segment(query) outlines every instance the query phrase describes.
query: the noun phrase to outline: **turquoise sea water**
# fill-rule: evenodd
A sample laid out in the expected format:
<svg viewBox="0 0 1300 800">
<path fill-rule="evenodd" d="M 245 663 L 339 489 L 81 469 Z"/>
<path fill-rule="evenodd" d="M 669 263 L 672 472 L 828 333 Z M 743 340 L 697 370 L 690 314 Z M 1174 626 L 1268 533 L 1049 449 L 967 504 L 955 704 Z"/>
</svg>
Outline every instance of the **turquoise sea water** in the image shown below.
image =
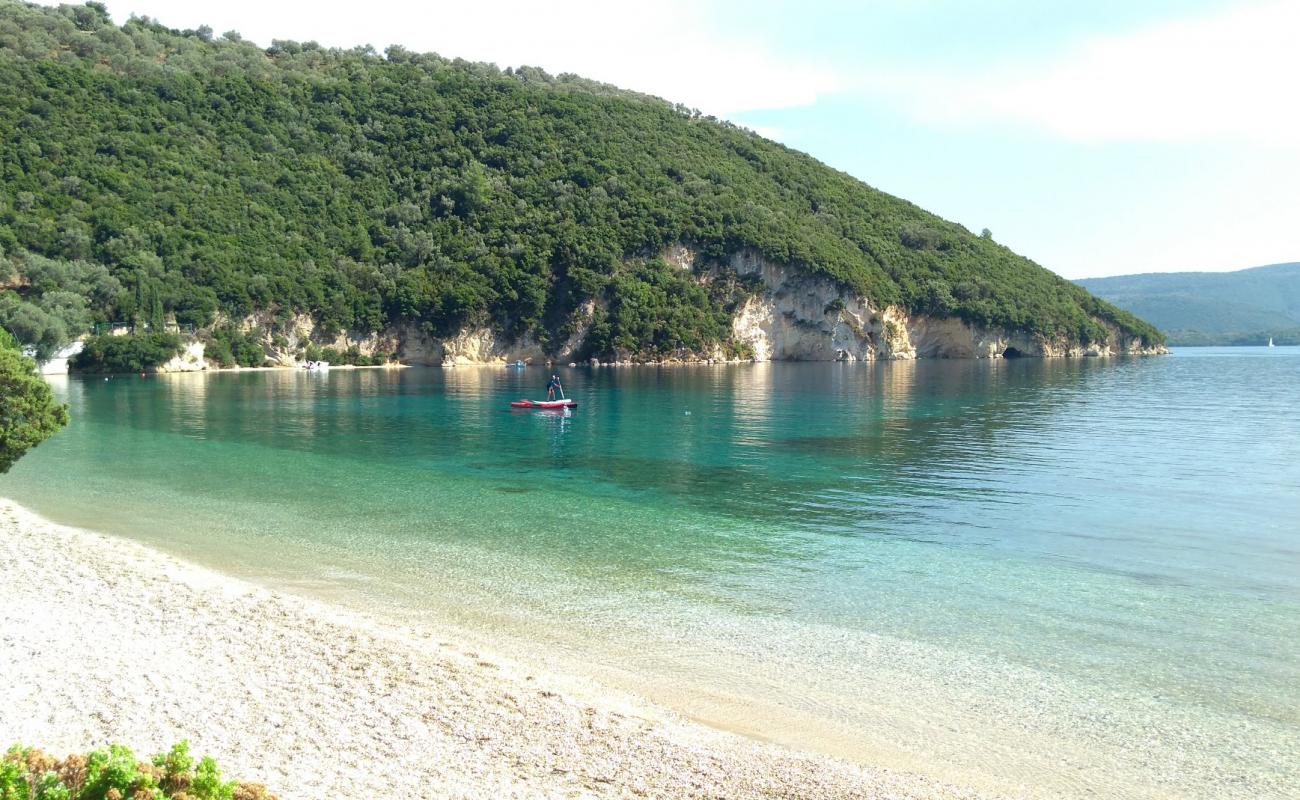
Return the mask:
<svg viewBox="0 0 1300 800">
<path fill-rule="evenodd" d="M 235 373 L 59 381 L 75 421 L 0 479 L 0 493 L 59 521 L 129 536 L 245 577 L 447 630 L 507 655 L 630 688 L 707 722 L 761 737 L 945 778 L 960 784 L 1034 796 L 1259 798 L 1300 796 L 1300 348 L 1189 349 L 1146 359 L 759 365 L 564 370 L 562 378 L 581 406 L 572 415 L 508 411 L 508 400 L 540 394 L 544 371 L 491 369 Z"/>
</svg>

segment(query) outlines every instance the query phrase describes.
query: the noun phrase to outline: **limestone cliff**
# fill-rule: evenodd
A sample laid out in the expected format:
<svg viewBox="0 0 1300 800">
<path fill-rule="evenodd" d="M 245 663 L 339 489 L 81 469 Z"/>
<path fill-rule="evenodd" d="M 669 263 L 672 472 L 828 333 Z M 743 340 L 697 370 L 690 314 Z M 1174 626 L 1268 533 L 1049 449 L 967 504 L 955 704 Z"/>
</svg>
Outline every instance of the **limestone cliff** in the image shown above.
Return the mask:
<svg viewBox="0 0 1300 800">
<path fill-rule="evenodd" d="M 201 342 L 193 341 L 186 344 L 180 352 L 167 362 L 156 369 L 157 372 L 165 373 L 202 371 L 208 368 L 208 364 L 204 357 L 205 345 Z"/>
<path fill-rule="evenodd" d="M 733 330 L 736 341 L 748 346 L 756 360 L 871 360 L 876 359 L 1101 356 L 1166 352 L 1163 347 L 1146 348 L 1140 340 L 1123 336 L 1115 329 L 1107 342 L 1086 344 L 1065 339 L 1051 339 L 1017 331 L 981 328 L 954 317 L 934 317 L 912 314 L 897 306 L 878 307 L 868 298 L 847 292 L 830 280 L 767 261 L 752 250 L 734 254 L 729 264 L 738 274 L 761 276 L 765 289 L 744 303 L 734 319 Z"/>
<path fill-rule="evenodd" d="M 450 366 L 484 364 L 502 364 L 523 361 L 527 363 L 540 363 L 547 359 L 541 347 L 530 336 L 514 342 L 487 327 L 465 328 L 452 337 L 438 338 L 422 333 L 413 326 L 403 326 L 395 332 L 399 344 L 396 350 L 399 361 L 410 364 Z"/>
<path fill-rule="evenodd" d="M 758 277 L 763 288 L 740 303 L 732 322 L 732 338 L 737 348 L 755 361 L 844 361 L 931 358 L 1073 357 L 1163 353 L 1164 347 L 1149 347 L 1113 328 L 1108 341 L 1088 343 L 1033 335 L 1025 332 L 975 326 L 955 317 L 936 317 L 911 313 L 896 305 L 877 305 L 870 298 L 850 292 L 828 278 L 770 261 L 751 249 L 734 253 L 725 265 L 707 265 L 692 247 L 678 242 L 658 254 L 669 264 L 695 273 L 701 281 L 713 280 L 725 269 L 743 277 Z M 447 338 L 430 335 L 413 324 L 403 324 L 378 333 L 323 333 L 309 316 L 299 315 L 277 325 L 269 315 L 247 317 L 237 323 L 242 331 L 260 331 L 269 362 L 286 366 L 295 364 L 308 344 L 371 356 L 377 353 L 393 354 L 405 364 L 444 366 L 573 361 L 583 352 L 584 340 L 599 303 L 589 300 L 575 314 L 570 337 L 549 353 L 530 335 L 515 341 L 488 327 L 468 327 Z M 205 369 L 201 345 L 194 344 L 165 367 L 165 372 Z M 706 352 L 688 353 L 669 360 L 724 360 L 721 346 Z M 622 352 L 591 354 L 619 364 L 642 360 L 637 354 Z"/>
</svg>

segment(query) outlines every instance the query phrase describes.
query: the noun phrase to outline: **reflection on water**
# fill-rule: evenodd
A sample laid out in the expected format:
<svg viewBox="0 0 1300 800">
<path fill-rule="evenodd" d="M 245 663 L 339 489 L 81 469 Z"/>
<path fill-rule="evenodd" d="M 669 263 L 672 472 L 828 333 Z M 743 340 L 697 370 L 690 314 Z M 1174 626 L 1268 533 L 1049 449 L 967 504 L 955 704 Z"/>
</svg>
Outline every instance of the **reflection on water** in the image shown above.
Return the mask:
<svg viewBox="0 0 1300 800">
<path fill-rule="evenodd" d="M 60 520 L 123 533 L 251 577 L 463 631 L 506 653 L 595 674 L 720 725 L 979 785 L 1027 794 L 1160 796 L 1283 797 L 1296 785 L 1298 741 L 1300 698 L 1300 435 L 1292 413 L 1300 378 L 1300 351 L 1280 347 L 1271 353 L 1197 351 L 1160 359 L 715 366 L 564 371 L 564 385 L 580 406 L 571 414 L 510 411 L 508 401 L 541 393 L 542 370 L 285 371 L 60 382 L 75 423 L 0 479 L 0 492 Z"/>
</svg>

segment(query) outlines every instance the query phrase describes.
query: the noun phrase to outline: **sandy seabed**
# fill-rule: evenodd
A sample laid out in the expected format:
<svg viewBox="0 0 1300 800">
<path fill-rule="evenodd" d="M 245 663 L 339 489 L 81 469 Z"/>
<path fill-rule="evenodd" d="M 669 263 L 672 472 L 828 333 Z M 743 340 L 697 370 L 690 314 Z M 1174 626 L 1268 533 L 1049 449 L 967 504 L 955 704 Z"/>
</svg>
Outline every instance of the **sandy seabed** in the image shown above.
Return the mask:
<svg viewBox="0 0 1300 800">
<path fill-rule="evenodd" d="M 145 756 L 188 738 L 194 751 L 215 756 L 230 778 L 264 783 L 282 798 L 973 798 L 971 793 L 913 775 L 874 769 L 765 744 L 690 722 L 648 702 L 564 676 L 547 675 L 442 641 L 432 632 L 400 627 L 319 601 L 278 593 L 171 557 L 135 542 L 51 523 L 11 502 L 0 500 L 0 749 L 18 741 L 60 756 L 119 741 Z"/>
</svg>

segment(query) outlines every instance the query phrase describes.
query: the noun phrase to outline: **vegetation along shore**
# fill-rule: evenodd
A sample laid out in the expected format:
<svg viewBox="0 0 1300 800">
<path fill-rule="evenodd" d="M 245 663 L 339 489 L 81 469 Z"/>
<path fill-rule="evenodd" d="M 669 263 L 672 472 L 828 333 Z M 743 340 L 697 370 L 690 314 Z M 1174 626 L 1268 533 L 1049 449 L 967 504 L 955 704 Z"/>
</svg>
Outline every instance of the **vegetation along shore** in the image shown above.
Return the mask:
<svg viewBox="0 0 1300 800">
<path fill-rule="evenodd" d="M 115 26 L 102 5 L 47 7 L 0 3 L 0 145 L 8 201 L 0 205 L 0 323 L 46 355 L 70 339 L 95 331 L 146 330 L 154 362 L 168 361 L 181 345 L 159 337 L 170 328 L 205 346 L 208 361 L 256 366 L 300 360 L 328 347 L 348 362 L 465 363 L 533 359 L 622 361 L 682 357 L 828 360 L 949 356 L 1078 355 L 1160 351 L 1164 339 L 1155 328 L 1004 247 L 987 231 L 976 234 L 751 132 L 670 102 L 535 68 L 505 69 L 404 50 L 336 49 L 286 40 L 265 47 L 205 30 L 175 30 L 146 17 Z"/>
</svg>

